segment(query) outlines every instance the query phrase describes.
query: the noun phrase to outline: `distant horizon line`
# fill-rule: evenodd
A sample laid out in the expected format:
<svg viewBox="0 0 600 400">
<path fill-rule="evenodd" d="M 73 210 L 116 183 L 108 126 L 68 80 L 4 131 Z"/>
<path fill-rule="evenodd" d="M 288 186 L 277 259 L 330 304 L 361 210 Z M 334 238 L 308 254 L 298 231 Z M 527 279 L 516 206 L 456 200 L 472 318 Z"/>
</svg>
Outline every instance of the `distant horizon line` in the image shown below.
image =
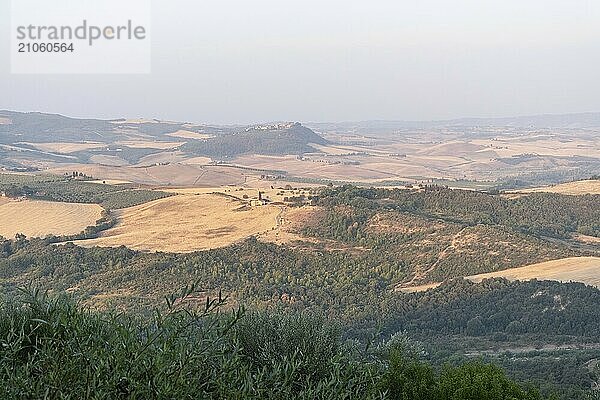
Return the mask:
<svg viewBox="0 0 600 400">
<path fill-rule="evenodd" d="M 337 120 L 323 120 L 319 121 L 299 120 L 287 120 L 283 119 L 259 121 L 247 123 L 239 122 L 227 122 L 223 123 L 213 122 L 196 122 L 188 120 L 164 119 L 145 116 L 123 116 L 114 118 L 106 117 L 75 116 L 54 112 L 34 110 L 35 111 L 27 111 L 11 109 L 1 109 L 0 113 L 4 112 L 13 113 L 50 115 L 82 120 L 116 121 L 123 120 L 139 120 L 156 121 L 164 123 L 185 123 L 212 126 L 250 126 L 262 124 L 268 124 L 298 122 L 304 125 L 344 124 L 379 123 L 403 123 L 407 124 L 442 123 L 446 123 L 462 121 L 522 119 L 531 119 L 545 117 L 557 117 L 596 116 L 600 117 L 600 111 L 564 112 L 566 113 L 549 113 L 527 114 L 500 116 L 466 116 L 449 118 L 433 119 L 379 119 Z"/>
</svg>

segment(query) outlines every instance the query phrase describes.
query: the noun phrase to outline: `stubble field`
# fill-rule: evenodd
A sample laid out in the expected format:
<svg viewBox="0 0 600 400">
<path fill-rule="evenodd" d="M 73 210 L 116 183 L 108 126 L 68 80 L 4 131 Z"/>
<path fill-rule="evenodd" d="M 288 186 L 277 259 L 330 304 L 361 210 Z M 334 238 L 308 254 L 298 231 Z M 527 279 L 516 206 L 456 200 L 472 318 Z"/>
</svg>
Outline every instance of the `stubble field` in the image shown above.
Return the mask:
<svg viewBox="0 0 600 400">
<path fill-rule="evenodd" d="M 43 237 L 51 234 L 58 235 L 68 235 L 80 233 L 88 226 L 93 225 L 101 217 L 102 209 L 99 205 L 89 204 L 60 203 L 56 202 L 27 200 L 9 200 L 5 198 L 0 198 L 0 237 L 13 238 L 18 232 L 30 237 Z"/>
<path fill-rule="evenodd" d="M 502 277 L 511 280 L 530 280 L 534 279 L 543 280 L 551 280 L 563 282 L 579 282 L 593 286 L 600 287 L 600 257 L 572 257 L 568 258 L 539 263 L 517 268 L 510 269 L 496 272 L 474 275 L 465 278 L 474 282 L 480 282 L 485 279 Z M 439 286 L 440 282 L 423 285 L 403 288 L 398 290 L 406 293 L 421 292 Z"/>
<path fill-rule="evenodd" d="M 277 227 L 280 208 L 273 206 L 265 206 L 251 207 L 240 201 L 224 195 L 214 194 L 180 194 L 175 196 L 147 203 L 115 212 L 118 222 L 116 226 L 102 233 L 100 238 L 77 242 L 77 244 L 89 247 L 93 246 L 112 247 L 124 245 L 133 249 L 145 251 L 188 252 L 223 247 L 255 235 L 263 233 Z"/>
</svg>

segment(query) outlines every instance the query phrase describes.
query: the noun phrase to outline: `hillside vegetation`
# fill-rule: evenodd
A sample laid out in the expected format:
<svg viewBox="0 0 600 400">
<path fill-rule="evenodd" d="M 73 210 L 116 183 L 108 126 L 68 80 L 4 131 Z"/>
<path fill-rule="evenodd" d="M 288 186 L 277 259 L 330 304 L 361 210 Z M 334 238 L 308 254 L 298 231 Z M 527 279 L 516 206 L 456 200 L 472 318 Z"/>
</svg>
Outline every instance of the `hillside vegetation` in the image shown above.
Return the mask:
<svg viewBox="0 0 600 400">
<path fill-rule="evenodd" d="M 263 130 L 253 129 L 200 141 L 193 141 L 185 144 L 182 149 L 193 154 L 202 155 L 217 158 L 230 158 L 242 154 L 258 154 L 275 155 L 300 154 L 316 151 L 310 144 L 324 144 L 328 142 L 309 129 L 299 124 L 293 124 L 283 129 L 267 129 Z"/>
<path fill-rule="evenodd" d="M 5 111 L 0 111 L 0 117 L 6 118 L 11 124 L 0 124 L 0 142 L 5 143 L 11 143 L 24 141 L 39 142 L 46 142 L 50 136 L 57 141 L 86 141 L 97 140 L 104 137 L 115 128 L 109 121 L 105 121 L 93 119 L 74 119 L 59 115 L 38 113 L 24 113 Z"/>
<path fill-rule="evenodd" d="M 600 224 L 599 196 L 564 196 L 553 194 L 537 194 L 513 200 L 477 192 L 431 187 L 424 190 L 378 189 L 364 189 L 349 186 L 321 191 L 314 218 L 308 218 L 298 232 L 313 239 L 335 241 L 349 247 L 364 249 L 372 254 L 386 254 L 388 258 L 403 262 L 406 275 L 397 282 L 405 286 L 438 281 L 450 278 L 503 270 L 568 257 L 597 254 L 598 250 L 593 245 L 584 250 L 568 240 L 578 232 L 597 235 Z"/>
<path fill-rule="evenodd" d="M 463 335 L 467 320 L 481 314 L 485 308 L 474 303 L 475 295 L 486 293 L 500 296 L 505 291 L 505 300 L 524 312 L 524 305 L 534 305 L 508 292 L 522 289 L 522 296 L 536 298 L 541 308 L 555 309 L 554 293 L 547 296 L 534 296 L 538 291 L 571 290 L 581 303 L 589 302 L 585 309 L 593 310 L 600 298 L 596 299 L 600 291 L 580 284 L 566 284 L 533 281 L 525 283 L 498 280 L 496 284 L 477 285 L 466 281 L 459 286 L 444 285 L 432 291 L 407 295 L 393 292 L 392 280 L 388 279 L 379 259 L 372 256 L 354 257 L 346 253 L 326 252 L 313 254 L 276 245 L 261 243 L 252 239 L 234 246 L 189 254 L 141 253 L 125 248 L 82 248 L 70 244 L 55 246 L 43 241 L 18 238 L 18 240 L 4 240 L 0 246 L 0 284 L 4 293 L 14 295 L 17 287 L 26 285 L 33 280 L 41 287 L 57 293 L 68 291 L 95 308 L 126 309 L 147 312 L 172 291 L 172 286 L 182 286 L 193 278 L 207 295 L 213 295 L 220 290 L 231 294 L 232 301 L 259 308 L 276 305 L 295 310 L 318 309 L 346 324 L 357 334 L 374 327 L 378 321 L 404 321 L 400 316 L 405 315 L 407 321 L 417 324 L 418 319 L 407 315 L 414 300 L 422 309 L 437 312 L 440 308 L 433 299 L 444 302 L 446 297 L 472 302 L 472 306 L 451 305 L 459 314 L 439 311 L 448 318 L 459 317 L 466 322 L 461 329 L 447 333 Z M 600 332 L 600 318 L 581 319 L 588 325 L 581 329 L 573 322 L 582 316 L 583 309 L 565 293 L 561 295 L 569 312 L 563 312 L 559 305 L 556 310 L 559 316 L 567 319 L 564 326 L 532 324 L 530 329 L 538 329 L 552 338 L 556 333 L 592 339 Z M 519 314 L 494 300 L 483 300 L 496 312 L 506 312 L 513 319 L 500 321 L 482 334 L 502 332 Z M 417 330 L 419 334 L 435 335 L 439 329 L 402 325 L 400 329 Z M 424 317 L 423 323 L 442 323 L 439 316 L 434 318 Z M 526 329 L 523 334 L 538 333 Z M 551 323 L 560 323 L 554 317 Z"/>
<path fill-rule="evenodd" d="M 354 187 L 330 188 L 310 195 L 315 206 L 299 206 L 303 218 L 289 225 L 293 239 L 280 246 L 252 238 L 221 248 L 177 255 L 177 253 L 144 253 L 121 246 L 113 248 L 83 248 L 73 244 L 52 245 L 66 238 L 32 239 L 20 236 L 13 239 L 0 239 L 0 288 L 7 298 L 20 295 L 17 289 L 33 282 L 54 295 L 68 292 L 85 307 L 98 311 L 84 313 L 98 332 L 112 331 L 133 337 L 129 342 L 121 337 L 103 337 L 108 343 L 132 343 L 133 350 L 145 336 L 126 332 L 153 332 L 157 322 L 147 322 L 174 287 L 182 287 L 193 281 L 199 290 L 181 303 L 193 308 L 224 292 L 230 294 L 229 305 L 244 305 L 253 310 L 271 310 L 268 314 L 252 314 L 258 321 L 247 328 L 261 334 L 229 337 L 223 343 L 241 344 L 231 354 L 256 345 L 260 352 L 249 357 L 260 364 L 258 371 L 235 358 L 202 358 L 165 332 L 170 339 L 163 344 L 162 336 L 150 344 L 162 343 L 161 350 L 173 345 L 176 351 L 167 350 L 156 357 L 167 357 L 166 364 L 180 366 L 183 386 L 201 390 L 191 377 L 186 363 L 176 364 L 181 350 L 192 363 L 201 360 L 217 370 L 233 371 L 232 383 L 238 379 L 238 367 L 250 375 L 249 388 L 262 387 L 262 378 L 277 368 L 276 381 L 265 380 L 265 387 L 281 380 L 279 372 L 297 367 L 277 363 L 275 354 L 289 354 L 281 348 L 254 341 L 261 337 L 286 337 L 282 332 L 295 332 L 285 326 L 304 312 L 317 313 L 323 319 L 340 323 L 336 345 L 355 369 L 367 365 L 374 383 L 362 384 L 363 376 L 311 364 L 306 370 L 324 371 L 313 387 L 288 382 L 281 386 L 283 395 L 293 397 L 290 387 L 307 396 L 319 396 L 322 385 L 345 393 L 347 382 L 351 388 L 345 398 L 367 398 L 381 387 L 388 387 L 389 398 L 402 398 L 391 393 L 404 393 L 397 379 L 408 383 L 415 375 L 427 377 L 421 399 L 440 398 L 439 389 L 445 380 L 442 364 L 449 363 L 448 371 L 479 371 L 477 367 L 460 367 L 469 357 L 484 357 L 502 365 L 510 376 L 543 387 L 543 394 L 558 390 L 562 399 L 576 400 L 599 379 L 594 360 L 600 358 L 600 290 L 580 284 L 561 284 L 556 282 L 509 282 L 503 279 L 486 280 L 478 284 L 453 278 L 564 258 L 599 255 L 594 242 L 581 249 L 573 244 L 571 236 L 583 232 L 593 237 L 598 227 L 598 197 L 535 194 L 510 201 L 498 195 L 436 188 L 422 190 L 359 189 Z M 213 216 L 212 205 L 230 201 L 220 196 L 217 202 L 205 203 L 216 195 L 189 192 L 137 206 L 138 211 L 147 210 L 142 220 L 161 219 L 161 210 L 155 204 L 173 204 L 169 219 L 153 230 L 164 231 L 182 218 L 205 225 L 200 215 Z M 390 357 L 359 351 L 357 357 L 338 337 L 360 342 L 359 348 L 389 340 L 390 336 L 419 338 L 423 342 L 423 358 L 411 372 L 401 369 L 400 378 L 385 378 L 394 364 Z M 161 359 L 145 359 L 145 369 L 122 373 L 133 386 L 123 384 L 141 397 L 166 383 L 158 366 Z M 430 292 L 405 294 L 393 289 L 422 282 L 448 281 Z M 199 245 L 209 242 L 208 238 L 195 238 L 192 231 L 172 233 L 173 239 Z M 225 392 L 207 392 L 207 397 L 237 398 L 225 382 Z M 212 207 L 186 210 L 183 201 L 199 202 Z M 156 387 L 145 386 L 140 376 L 157 376 Z M 337 350 L 331 362 L 341 368 L 346 361 Z M 102 310 L 118 310 L 124 314 L 112 321 Z M 160 240 L 150 228 L 139 240 Z M 311 329 L 310 337 L 330 336 L 328 328 L 324 332 Z M 90 371 L 87 376 L 102 374 L 107 364 Z M 229 210 L 241 217 L 246 211 L 243 207 Z M 105 353 L 87 355 L 88 359 L 103 359 Z M 103 230 L 115 226 L 108 215 Z M 51 353 L 58 360 L 68 359 L 63 353 Z M 38 363 L 25 370 L 27 374 L 40 368 Z M 97 343 L 89 339 L 85 347 L 93 348 Z M 76 307 L 68 306 L 74 315 L 81 315 Z M 303 343 L 294 335 L 289 343 Z M 183 326 L 205 326 L 203 321 Z M 118 362 L 112 370 L 125 371 Z M 527 355 L 541 346 L 540 354 Z M 261 390 L 249 396 L 266 396 Z M 412 392 L 403 398 L 420 398 Z M 213 382 L 210 373 L 203 382 Z M 213 231 L 215 237 L 228 233 Z M 397 362 L 406 368 L 405 358 Z M 560 353 L 564 346 L 571 352 Z"/>
<path fill-rule="evenodd" d="M 323 192 L 321 204 L 330 207 L 337 205 L 347 205 L 363 211 L 361 215 L 368 215 L 380 210 L 402 211 L 472 226 L 479 225 L 505 226 L 527 234 L 560 238 L 566 238 L 576 232 L 591 236 L 600 236 L 600 195 L 591 195 L 573 196 L 545 193 L 536 193 L 514 199 L 506 199 L 502 197 L 473 191 L 455 190 L 435 186 L 416 191 L 414 190 L 361 189 L 350 186 L 344 186 Z M 358 229 L 367 221 L 356 220 Z"/>
</svg>

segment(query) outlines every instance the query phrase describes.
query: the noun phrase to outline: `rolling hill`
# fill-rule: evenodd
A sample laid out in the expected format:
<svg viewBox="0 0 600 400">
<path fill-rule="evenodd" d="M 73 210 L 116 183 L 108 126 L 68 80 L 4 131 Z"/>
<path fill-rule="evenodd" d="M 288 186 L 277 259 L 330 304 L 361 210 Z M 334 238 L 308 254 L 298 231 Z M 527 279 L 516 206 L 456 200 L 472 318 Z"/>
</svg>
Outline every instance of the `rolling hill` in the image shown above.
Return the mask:
<svg viewBox="0 0 600 400">
<path fill-rule="evenodd" d="M 279 208 L 274 206 L 250 207 L 239 201 L 227 196 L 214 194 L 206 194 L 192 195 L 181 194 L 118 211 L 113 214 L 119 220 L 114 227 L 101 233 L 99 238 L 76 242 L 79 246 L 126 247 L 137 250 L 172 252 L 190 252 L 228 246 L 251 236 L 271 230 L 277 226 L 277 218 L 280 212 Z"/>
<path fill-rule="evenodd" d="M 115 179 L 153 185 L 217 186 L 224 184 L 238 185 L 248 182 L 302 182 L 316 184 L 349 184 L 393 186 L 436 181 L 455 187 L 480 187 L 510 189 L 548 185 L 591 177 L 600 169 L 600 146 L 596 114 L 522 117 L 497 119 L 466 119 L 407 123 L 394 121 L 321 124 L 276 123 L 242 126 L 226 126 L 145 119 L 79 119 L 49 114 L 0 111 L 0 168 L 12 171 L 50 171 L 54 173 L 77 170 L 101 179 Z M 209 167 L 225 163 L 238 168 L 235 174 L 213 174 Z M 274 174 L 267 171 L 282 171 Z"/>
</svg>

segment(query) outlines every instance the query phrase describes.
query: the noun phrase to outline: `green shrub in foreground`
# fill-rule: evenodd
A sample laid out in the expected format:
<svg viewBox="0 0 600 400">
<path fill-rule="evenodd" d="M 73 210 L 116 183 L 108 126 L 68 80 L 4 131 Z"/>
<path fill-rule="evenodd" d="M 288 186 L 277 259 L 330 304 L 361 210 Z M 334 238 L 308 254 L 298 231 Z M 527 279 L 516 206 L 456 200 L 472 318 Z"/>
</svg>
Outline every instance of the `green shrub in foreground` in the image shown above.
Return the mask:
<svg viewBox="0 0 600 400">
<path fill-rule="evenodd" d="M 539 399 L 539 394 L 525 391 L 505 377 L 501 369 L 476 363 L 446 368 L 439 374 L 422 359 L 420 349 L 404 335 L 397 335 L 387 342 L 370 350 L 341 342 L 338 328 L 315 315 L 265 312 L 245 313 L 239 310 L 228 314 L 218 313 L 225 299 L 208 300 L 199 311 L 184 307 L 194 288 L 187 288 L 181 296 L 167 299 L 167 309 L 150 318 L 86 311 L 66 297 L 49 298 L 36 291 L 25 291 L 21 299 L 3 303 L 0 308 L 0 398 L 9 399 L 339 399 Z"/>
</svg>

